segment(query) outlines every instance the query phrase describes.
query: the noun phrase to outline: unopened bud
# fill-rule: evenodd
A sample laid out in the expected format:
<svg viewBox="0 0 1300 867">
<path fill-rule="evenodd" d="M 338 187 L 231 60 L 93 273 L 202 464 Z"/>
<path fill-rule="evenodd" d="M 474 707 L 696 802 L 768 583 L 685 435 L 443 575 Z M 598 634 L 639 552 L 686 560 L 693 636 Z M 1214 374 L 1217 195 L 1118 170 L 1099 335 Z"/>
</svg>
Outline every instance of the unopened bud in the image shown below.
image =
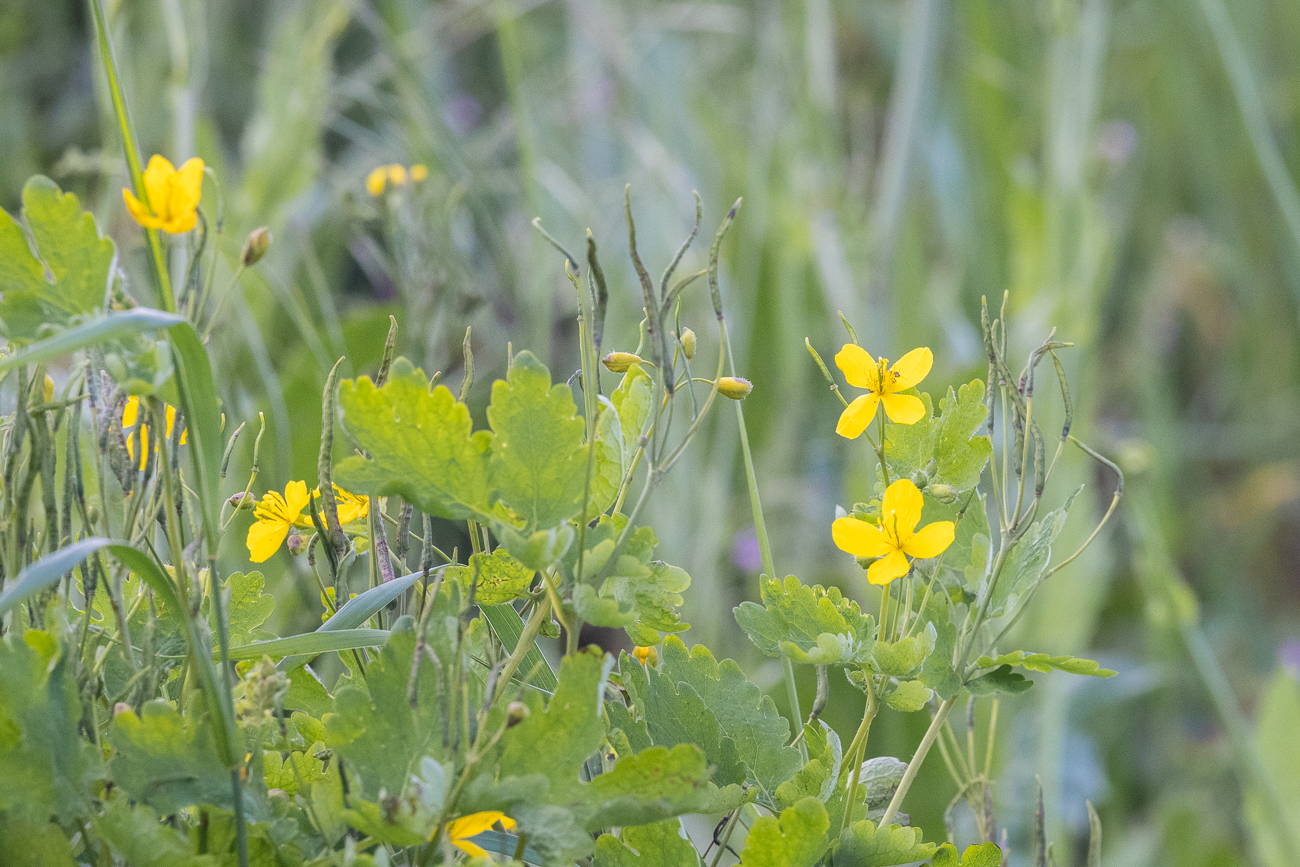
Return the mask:
<svg viewBox="0 0 1300 867">
<path fill-rule="evenodd" d="M 54 398 L 55 383 L 49 375 L 46 375 L 44 379 L 43 388 L 43 396 L 44 402 L 48 404 L 52 402 Z"/>
<path fill-rule="evenodd" d="M 514 727 L 528 718 L 531 712 L 527 706 L 523 702 L 513 701 L 507 706 L 507 728 Z"/>
<path fill-rule="evenodd" d="M 250 493 L 241 493 L 230 496 L 227 502 L 233 508 L 237 510 L 253 510 L 256 506 L 256 497 Z"/>
<path fill-rule="evenodd" d="M 722 377 L 717 382 L 719 392 L 724 396 L 734 400 L 743 400 L 753 391 L 753 384 L 746 379 L 738 377 Z"/>
<path fill-rule="evenodd" d="M 612 372 L 617 373 L 625 373 L 634 365 L 642 363 L 642 359 L 633 353 L 615 351 L 610 353 L 602 359 L 602 363 Z"/>
<path fill-rule="evenodd" d="M 696 336 L 692 329 L 688 327 L 682 329 L 679 336 L 686 359 L 689 360 L 693 359 L 696 348 Z"/>
<path fill-rule="evenodd" d="M 244 244 L 241 255 L 242 264 L 246 267 L 251 267 L 263 258 L 267 252 L 272 241 L 272 236 L 268 227 L 262 226 L 249 233 Z"/>
<path fill-rule="evenodd" d="M 113 710 L 114 716 L 116 716 L 123 713 L 132 711 L 131 707 L 128 703 L 122 702 L 117 702 L 114 706 Z"/>
<path fill-rule="evenodd" d="M 296 556 L 305 553 L 307 546 L 306 541 L 302 535 L 295 533 L 289 535 L 287 539 L 287 545 L 291 553 Z"/>
<path fill-rule="evenodd" d="M 958 498 L 957 491 L 949 485 L 943 484 L 931 484 L 928 488 L 928 493 L 933 496 L 940 502 L 946 504 L 954 503 Z"/>
<path fill-rule="evenodd" d="M 633 651 L 632 655 L 646 667 L 654 667 L 657 663 L 657 649 L 653 646 L 636 646 Z"/>
</svg>

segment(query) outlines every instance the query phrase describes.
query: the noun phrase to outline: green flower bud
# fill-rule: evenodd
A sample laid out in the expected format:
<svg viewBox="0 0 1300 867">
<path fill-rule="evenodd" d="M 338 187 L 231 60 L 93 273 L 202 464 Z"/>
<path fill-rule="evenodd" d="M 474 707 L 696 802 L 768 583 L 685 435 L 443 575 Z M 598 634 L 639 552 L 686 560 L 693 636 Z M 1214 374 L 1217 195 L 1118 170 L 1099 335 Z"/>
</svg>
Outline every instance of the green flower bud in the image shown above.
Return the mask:
<svg viewBox="0 0 1300 867">
<path fill-rule="evenodd" d="M 530 710 L 524 703 L 517 701 L 512 701 L 507 708 L 507 728 L 511 728 L 527 719 L 530 715 Z"/>
<path fill-rule="evenodd" d="M 682 329 L 679 336 L 686 359 L 690 360 L 694 358 L 696 347 L 696 336 L 692 329 L 688 327 Z"/>
<path fill-rule="evenodd" d="M 237 493 L 228 498 L 227 502 L 233 508 L 237 510 L 253 510 L 256 506 L 256 497 L 251 494 Z"/>
<path fill-rule="evenodd" d="M 246 267 L 250 267 L 258 262 L 268 251 L 272 238 L 268 227 L 262 226 L 249 233 L 242 250 L 241 258 L 242 264 Z"/>
<path fill-rule="evenodd" d="M 625 373 L 634 365 L 642 363 L 642 359 L 634 353 L 620 352 L 616 351 L 610 353 L 602 359 L 602 363 L 612 372 L 617 373 Z"/>
<path fill-rule="evenodd" d="M 734 400 L 743 400 L 753 391 L 753 384 L 746 379 L 738 377 L 722 377 L 717 382 L 719 392 L 724 396 Z"/>
<path fill-rule="evenodd" d="M 288 536 L 287 541 L 287 545 L 291 554 L 297 556 L 306 552 L 307 546 L 307 541 L 301 534 L 295 533 Z"/>
</svg>

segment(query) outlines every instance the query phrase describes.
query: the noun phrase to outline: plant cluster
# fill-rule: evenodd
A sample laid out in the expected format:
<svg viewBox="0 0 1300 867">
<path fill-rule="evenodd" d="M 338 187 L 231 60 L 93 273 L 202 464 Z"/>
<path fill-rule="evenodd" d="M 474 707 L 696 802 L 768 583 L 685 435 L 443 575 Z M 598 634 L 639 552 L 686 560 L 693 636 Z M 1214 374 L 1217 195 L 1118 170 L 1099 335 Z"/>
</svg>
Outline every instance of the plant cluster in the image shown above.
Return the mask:
<svg viewBox="0 0 1300 867">
<path fill-rule="evenodd" d="M 917 390 L 933 360 L 922 348 L 893 363 L 867 355 L 853 334 L 835 359 L 849 384 L 867 392 L 847 405 L 836 431 L 869 444 L 877 458 L 877 486 L 828 528 L 827 538 L 863 565 L 861 590 L 880 586 L 878 616 L 864 613 L 858 594 L 775 577 L 740 404 L 753 386 L 734 371 L 718 278 L 719 251 L 739 201 L 714 236 L 707 268 L 673 279 L 701 221 L 655 282 L 640 259 L 628 197 L 628 248 L 645 297 L 641 345 L 603 357 L 618 381 L 608 393 L 600 371 L 607 289 L 592 236 L 583 261 L 564 253 L 580 309 L 580 375 L 566 385 L 529 351 L 512 354 L 505 378 L 492 383 L 486 428 L 475 430 L 466 400 L 474 377 L 470 351 L 458 391 L 394 354 L 395 322 L 377 374 L 339 381 L 337 365 L 325 385 L 318 478 L 256 495 L 258 435 L 249 480 L 232 489 L 226 472 L 245 426 L 223 415 L 201 336 L 218 320 L 202 200 L 205 166 L 155 158 L 141 171 L 101 22 L 96 20 L 133 179 L 123 197 L 150 245 L 161 310 L 138 306 L 115 263 L 116 250 L 75 198 L 39 176 L 24 188 L 22 221 L 0 211 L 0 331 L 10 344 L 0 367 L 16 398 L 5 425 L 0 533 L 0 853 L 12 863 L 51 865 L 427 865 L 483 859 L 541 865 L 784 865 L 984 867 L 1003 863 L 1005 840 L 992 809 L 990 770 L 999 696 L 1031 687 L 1022 671 L 1110 676 L 1094 662 L 1006 647 L 1006 636 L 1046 580 L 1080 553 L 1052 557 L 1072 499 L 1044 500 L 1057 458 L 1070 442 L 1114 468 L 1069 433 L 1069 392 L 1053 338 L 1036 348 L 1018 377 L 1008 365 L 1004 317 L 984 317 L 990 375 L 934 400 Z M 640 521 L 648 500 L 717 407 L 719 394 L 734 401 L 764 564 L 760 601 L 736 608 L 737 621 L 761 651 L 782 661 L 791 712 L 788 720 L 736 663 L 680 641 L 687 573 L 656 557 L 656 533 Z M 306 558 L 325 612 L 318 630 L 279 638 L 263 629 L 276 606 L 259 571 L 220 575 L 217 549 L 241 509 L 255 514 L 244 544 L 255 563 L 285 546 Z M 920 767 L 936 744 L 976 822 L 979 840 L 959 853 L 954 832 L 925 834 L 900 811 Z M 865 758 L 872 722 L 881 710 L 930 713 L 931 724 L 910 758 Z M 700 339 L 680 322 L 682 294 L 700 280 L 708 287 L 716 320 L 716 357 L 698 377 Z M 1068 411 L 1052 456 L 1034 410 L 1036 370 L 1050 359 Z M 862 722 L 847 744 L 820 719 L 834 684 L 866 695 Z M 638 648 L 617 658 L 578 643 L 583 623 L 624 629 Z M 439 521 L 465 526 L 471 545 L 463 558 L 432 543 Z M 806 719 L 794 687 L 795 666 L 813 666 L 819 689 Z M 347 673 L 327 686 L 311 668 L 321 654 L 339 654 Z M 254 267 L 270 240 L 258 231 L 246 243 L 240 267 Z M 172 293 L 168 252 L 185 257 L 185 282 Z M 545 636 L 562 637 L 558 666 L 541 653 Z M 952 709 L 966 703 L 965 744 L 951 724 Z M 387 165 L 369 186 L 407 184 Z M 975 731 L 978 701 L 990 703 L 986 733 Z M 335 463 L 334 438 L 342 435 L 353 453 Z M 59 386 L 50 363 L 74 356 Z"/>
</svg>

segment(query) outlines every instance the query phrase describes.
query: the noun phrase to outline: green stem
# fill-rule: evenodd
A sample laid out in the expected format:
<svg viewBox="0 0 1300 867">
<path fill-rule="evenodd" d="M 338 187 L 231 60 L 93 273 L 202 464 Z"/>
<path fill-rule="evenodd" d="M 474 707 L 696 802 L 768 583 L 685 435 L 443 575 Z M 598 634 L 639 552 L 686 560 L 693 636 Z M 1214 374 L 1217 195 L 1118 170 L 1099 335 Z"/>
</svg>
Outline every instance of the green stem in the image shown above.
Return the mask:
<svg viewBox="0 0 1300 867">
<path fill-rule="evenodd" d="M 955 702 L 955 696 L 941 703 L 939 709 L 907 767 L 896 791 L 878 825 L 882 828 L 888 826 L 898 813 L 903 799 L 919 771 L 920 767 L 934 743 Z"/>
<path fill-rule="evenodd" d="M 874 692 L 875 688 L 874 679 L 868 681 L 867 702 L 863 718 L 851 744 L 848 753 L 852 763 L 846 795 L 845 810 L 841 825 L 841 831 L 852 826 L 862 763 L 871 725 L 878 710 Z"/>
<path fill-rule="evenodd" d="M 101 0 L 89 0 L 99 49 L 115 114 L 118 122 L 133 193 L 144 205 L 149 206 L 148 195 L 143 182 L 143 169 L 125 99 L 120 86 L 116 63 L 108 33 L 108 27 Z M 153 268 L 158 284 L 160 300 L 164 311 L 176 313 L 176 304 L 170 280 L 165 253 L 157 230 L 143 229 L 151 253 Z"/>
</svg>

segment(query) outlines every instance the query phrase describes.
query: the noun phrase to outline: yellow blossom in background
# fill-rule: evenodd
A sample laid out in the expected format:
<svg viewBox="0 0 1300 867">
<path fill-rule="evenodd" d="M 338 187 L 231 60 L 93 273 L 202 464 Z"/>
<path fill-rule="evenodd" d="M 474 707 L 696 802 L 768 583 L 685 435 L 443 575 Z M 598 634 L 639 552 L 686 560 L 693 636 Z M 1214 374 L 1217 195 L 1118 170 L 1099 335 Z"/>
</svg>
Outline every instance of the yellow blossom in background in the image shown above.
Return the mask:
<svg viewBox="0 0 1300 867">
<path fill-rule="evenodd" d="M 954 541 L 955 526 L 953 521 L 934 522 L 916 531 L 923 507 L 923 497 L 911 480 L 901 479 L 888 486 L 882 500 L 879 526 L 853 517 L 841 517 L 832 522 L 832 536 L 837 547 L 857 557 L 878 559 L 868 567 L 868 579 L 871 584 L 885 585 L 907 573 L 910 567 L 908 557 L 923 559 L 938 556 Z"/>
<path fill-rule="evenodd" d="M 406 184 L 408 180 L 408 174 L 406 169 L 399 164 L 393 164 L 388 167 L 388 181 L 394 186 L 401 186 Z"/>
<path fill-rule="evenodd" d="M 429 169 L 423 164 L 415 164 L 410 167 L 410 178 L 412 182 L 418 183 L 427 179 L 429 175 Z"/>
<path fill-rule="evenodd" d="M 505 830 L 512 830 L 517 823 L 500 811 L 486 811 L 465 816 L 455 820 L 447 825 L 447 834 L 453 844 L 471 856 L 489 857 L 488 852 L 468 839 L 490 829 L 499 822 Z"/>
<path fill-rule="evenodd" d="M 409 170 L 401 165 L 394 163 L 375 168 L 368 174 L 365 184 L 367 192 L 373 197 L 380 197 L 389 185 L 396 187 L 406 185 L 408 181 L 418 183 L 427 179 L 429 174 L 427 166 L 420 164 L 412 165 Z"/>
<path fill-rule="evenodd" d="M 246 541 L 252 563 L 260 563 L 269 559 L 284 542 L 292 528 L 301 522 L 302 513 L 309 503 L 309 494 L 304 481 L 288 482 L 283 496 L 274 491 L 267 492 L 255 508 L 256 522 L 250 527 Z"/>
<path fill-rule="evenodd" d="M 369 497 L 354 494 L 343 489 L 337 485 L 333 485 L 340 525 L 345 525 L 353 521 L 368 517 L 370 504 Z M 321 491 L 317 488 L 311 492 L 313 498 L 319 498 Z"/>
<path fill-rule="evenodd" d="M 834 359 L 850 385 L 865 389 L 868 393 L 857 398 L 844 409 L 836 428 L 836 433 L 850 439 L 858 437 L 874 419 L 878 406 L 883 405 L 886 414 L 891 421 L 913 425 L 925 415 L 925 406 L 918 397 L 899 393 L 919 384 L 930 371 L 933 361 L 931 350 L 924 347 L 912 350 L 890 367 L 887 359 L 874 360 L 865 350 L 854 344 L 846 344 Z"/>
<path fill-rule="evenodd" d="M 142 179 L 148 205 L 141 201 L 127 188 L 123 188 L 123 197 L 128 210 L 140 225 L 147 229 L 160 229 L 171 234 L 185 233 L 193 229 L 196 222 L 196 211 L 200 199 L 204 167 L 203 161 L 197 157 L 187 160 L 179 170 L 161 155 L 153 155 L 149 162 Z"/>
<path fill-rule="evenodd" d="M 125 437 L 127 452 L 139 471 L 144 469 L 150 452 L 149 425 L 145 421 L 140 421 L 139 437 L 141 445 L 141 451 L 137 462 L 135 451 L 135 437 L 129 434 Z M 123 430 L 127 431 L 136 425 L 139 418 L 139 398 L 131 395 L 124 405 L 121 422 Z M 169 439 L 173 434 L 177 412 L 174 406 L 165 405 L 165 417 L 166 435 Z M 183 429 L 180 436 L 180 444 L 187 443 L 187 431 Z"/>
<path fill-rule="evenodd" d="M 367 192 L 373 197 L 378 197 L 383 193 L 387 182 L 387 166 L 381 166 L 371 171 L 367 177 L 365 184 Z"/>
</svg>

